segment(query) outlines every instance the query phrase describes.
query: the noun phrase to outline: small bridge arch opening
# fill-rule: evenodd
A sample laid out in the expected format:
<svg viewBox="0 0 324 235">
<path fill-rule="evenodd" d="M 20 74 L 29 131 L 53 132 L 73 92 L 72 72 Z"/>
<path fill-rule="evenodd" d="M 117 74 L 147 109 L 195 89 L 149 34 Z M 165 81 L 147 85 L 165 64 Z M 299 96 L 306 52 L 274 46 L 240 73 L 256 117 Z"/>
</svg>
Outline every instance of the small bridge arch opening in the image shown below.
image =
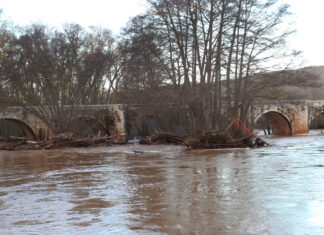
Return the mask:
<svg viewBox="0 0 324 235">
<path fill-rule="evenodd" d="M 255 122 L 255 126 L 262 127 L 262 129 L 266 129 L 267 131 L 270 129 L 271 134 L 278 136 L 291 136 L 292 134 L 292 129 L 290 124 L 287 118 L 282 114 L 278 112 L 274 111 L 267 111 L 269 112 L 265 112 L 256 118 Z"/>
<path fill-rule="evenodd" d="M 75 136 L 79 137 L 86 138 L 97 136 L 98 137 L 102 137 L 108 134 L 102 122 L 92 117 L 82 116 L 75 118 L 71 123 L 71 131 L 73 132 Z"/>
<path fill-rule="evenodd" d="M 27 138 L 29 140 L 34 141 L 37 139 L 35 134 L 30 126 L 26 123 L 20 120 L 11 118 L 1 118 L 0 121 L 0 136 L 4 139 L 9 139 L 10 136 L 23 137 Z"/>
<path fill-rule="evenodd" d="M 324 129 L 324 112 L 319 112 L 312 117 L 309 118 L 312 120 L 309 120 L 309 129 Z"/>
</svg>

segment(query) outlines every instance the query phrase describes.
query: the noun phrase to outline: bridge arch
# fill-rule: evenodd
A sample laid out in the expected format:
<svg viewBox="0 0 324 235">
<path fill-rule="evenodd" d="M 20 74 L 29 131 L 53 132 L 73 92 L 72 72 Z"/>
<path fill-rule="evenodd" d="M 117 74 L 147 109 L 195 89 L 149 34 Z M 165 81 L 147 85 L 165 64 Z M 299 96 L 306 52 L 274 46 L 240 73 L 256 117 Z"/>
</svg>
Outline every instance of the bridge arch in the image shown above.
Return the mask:
<svg viewBox="0 0 324 235">
<path fill-rule="evenodd" d="M 103 123 L 95 117 L 91 116 L 84 115 L 80 115 L 73 119 L 71 123 L 71 129 L 76 136 L 82 137 L 97 136 L 102 137 L 108 134 Z"/>
<path fill-rule="evenodd" d="M 28 140 L 35 141 L 37 139 L 35 134 L 31 127 L 25 122 L 21 120 L 13 118 L 5 118 L 1 117 L 0 120 L 2 120 L 10 122 L 16 124 L 23 132 L 25 136 Z"/>
<path fill-rule="evenodd" d="M 323 118 L 324 120 L 324 110 L 319 110 L 315 112 L 314 112 L 310 115 L 309 116 L 309 121 L 308 125 L 309 129 L 319 129 L 317 128 L 323 129 L 324 127 Z"/>
<path fill-rule="evenodd" d="M 273 130 L 273 134 L 279 136 L 291 136 L 292 134 L 292 128 L 288 117 L 284 114 L 276 110 L 268 110 L 263 112 L 255 118 L 254 123 L 255 125 L 259 120 L 260 118 L 264 116 L 269 119 L 272 125 Z"/>
</svg>

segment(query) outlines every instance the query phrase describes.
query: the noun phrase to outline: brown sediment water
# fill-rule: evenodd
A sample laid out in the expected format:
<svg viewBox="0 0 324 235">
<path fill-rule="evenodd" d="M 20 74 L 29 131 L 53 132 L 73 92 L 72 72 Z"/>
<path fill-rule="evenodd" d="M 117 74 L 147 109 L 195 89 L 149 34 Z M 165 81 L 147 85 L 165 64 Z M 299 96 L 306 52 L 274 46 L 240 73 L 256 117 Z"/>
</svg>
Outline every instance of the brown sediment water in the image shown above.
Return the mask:
<svg viewBox="0 0 324 235">
<path fill-rule="evenodd" d="M 181 146 L 145 146 L 131 145 L 115 147 L 61 150 L 0 152 L 0 234 L 107 234 L 186 234 L 190 233 L 197 234 L 324 234 L 324 136 L 317 135 L 280 138 L 270 138 L 271 147 L 256 149 L 199 150 L 188 151 Z"/>
</svg>

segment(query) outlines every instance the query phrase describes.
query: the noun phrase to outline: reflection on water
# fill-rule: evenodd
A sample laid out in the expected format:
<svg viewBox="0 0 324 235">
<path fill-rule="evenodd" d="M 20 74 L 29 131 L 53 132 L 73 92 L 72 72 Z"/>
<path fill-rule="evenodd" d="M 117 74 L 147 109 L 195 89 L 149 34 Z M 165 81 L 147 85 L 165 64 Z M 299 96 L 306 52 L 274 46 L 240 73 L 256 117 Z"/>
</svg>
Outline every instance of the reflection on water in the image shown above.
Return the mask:
<svg viewBox="0 0 324 235">
<path fill-rule="evenodd" d="M 48 232 L 57 234 L 68 233 L 116 233 L 175 233 L 185 234 L 189 233 L 218 234 L 324 234 L 324 148 L 323 144 L 324 136 L 316 135 L 287 138 L 270 138 L 273 147 L 258 149 L 214 150 L 186 151 L 183 147 L 165 146 L 125 146 L 113 148 L 104 148 L 73 150 L 2 152 L 0 152 L 0 234 L 12 233 L 17 234 Z"/>
</svg>

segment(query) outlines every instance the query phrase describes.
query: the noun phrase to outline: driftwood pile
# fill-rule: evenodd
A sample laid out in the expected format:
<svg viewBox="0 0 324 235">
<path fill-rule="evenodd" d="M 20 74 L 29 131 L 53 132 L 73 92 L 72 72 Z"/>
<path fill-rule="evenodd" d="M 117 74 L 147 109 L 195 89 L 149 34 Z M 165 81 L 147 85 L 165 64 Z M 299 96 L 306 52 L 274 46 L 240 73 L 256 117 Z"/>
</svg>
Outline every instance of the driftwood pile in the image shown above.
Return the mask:
<svg viewBox="0 0 324 235">
<path fill-rule="evenodd" d="M 191 149 L 207 149 L 230 148 L 236 148 L 249 147 L 251 148 L 269 146 L 269 144 L 252 134 L 236 139 L 233 138 L 228 132 L 224 131 L 217 132 L 211 132 L 207 133 L 203 136 L 191 137 L 181 137 L 169 134 L 163 133 L 157 134 L 141 139 L 139 143 L 142 144 L 169 144 L 184 145 Z"/>
<path fill-rule="evenodd" d="M 37 142 L 38 141 L 29 141 L 25 138 L 15 137 L 10 137 L 11 142 L 6 142 L 0 145 L 0 150 L 34 150 L 51 149 L 74 148 L 92 147 L 103 146 L 111 146 L 113 137 L 107 137 L 87 138 L 81 139 L 75 138 L 70 134 L 61 134 L 54 137 L 50 140 Z"/>
<path fill-rule="evenodd" d="M 250 130 L 238 121 L 233 120 L 224 131 L 210 132 L 205 133 L 203 136 L 187 137 L 182 137 L 165 133 L 160 133 L 141 139 L 139 143 L 142 144 L 169 144 L 184 145 L 191 149 L 206 149 L 229 148 L 236 148 L 249 147 L 251 148 L 269 146 L 265 141 L 259 138 Z M 25 138 L 17 137 L 10 137 L 11 141 L 0 144 L 0 150 L 34 150 L 51 149 L 74 148 L 106 146 L 110 146 L 116 142 L 116 136 L 89 138 L 74 138 L 72 133 L 66 133 L 55 136 L 50 140 L 38 142 L 34 141 L 29 141 Z M 241 137 L 234 138 L 228 131 L 233 125 L 237 134 L 239 132 Z"/>
</svg>

